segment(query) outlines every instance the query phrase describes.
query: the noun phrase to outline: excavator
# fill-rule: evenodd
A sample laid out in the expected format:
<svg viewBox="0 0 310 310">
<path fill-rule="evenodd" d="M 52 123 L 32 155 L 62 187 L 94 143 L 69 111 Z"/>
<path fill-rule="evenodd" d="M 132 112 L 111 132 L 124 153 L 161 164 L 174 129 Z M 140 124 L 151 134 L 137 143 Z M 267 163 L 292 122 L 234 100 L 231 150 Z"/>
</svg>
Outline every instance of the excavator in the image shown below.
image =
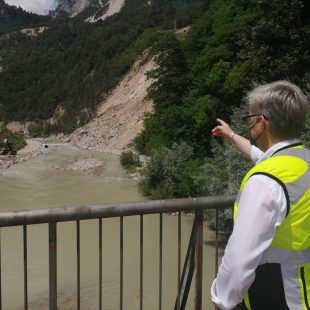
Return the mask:
<svg viewBox="0 0 310 310">
<path fill-rule="evenodd" d="M 0 133 L 0 154 L 3 155 L 16 155 L 17 152 L 16 151 L 13 143 L 10 143 L 5 130 L 1 130 Z"/>
</svg>

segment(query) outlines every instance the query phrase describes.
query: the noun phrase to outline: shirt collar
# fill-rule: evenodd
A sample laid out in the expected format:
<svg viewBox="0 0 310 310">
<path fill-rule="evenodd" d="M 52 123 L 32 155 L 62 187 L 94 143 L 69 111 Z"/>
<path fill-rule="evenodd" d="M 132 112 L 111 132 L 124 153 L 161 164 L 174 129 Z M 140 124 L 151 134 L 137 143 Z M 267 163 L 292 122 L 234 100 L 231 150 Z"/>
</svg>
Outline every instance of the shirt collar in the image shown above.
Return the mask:
<svg viewBox="0 0 310 310">
<path fill-rule="evenodd" d="M 300 140 L 301 139 L 290 139 L 292 140 L 287 140 L 279 142 L 275 144 L 265 151 L 260 158 L 257 163 L 258 163 L 266 159 L 271 157 L 274 153 L 275 152 L 280 149 L 289 145 L 297 143 L 301 143 Z"/>
</svg>

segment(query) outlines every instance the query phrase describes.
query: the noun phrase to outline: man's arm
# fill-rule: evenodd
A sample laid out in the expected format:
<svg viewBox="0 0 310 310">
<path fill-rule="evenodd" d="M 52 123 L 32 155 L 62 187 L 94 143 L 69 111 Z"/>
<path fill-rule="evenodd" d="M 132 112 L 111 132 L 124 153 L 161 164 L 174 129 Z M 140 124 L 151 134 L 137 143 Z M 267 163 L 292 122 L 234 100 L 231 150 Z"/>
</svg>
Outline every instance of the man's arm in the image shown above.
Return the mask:
<svg viewBox="0 0 310 310">
<path fill-rule="evenodd" d="M 232 309 L 242 301 L 244 295 L 255 279 L 255 270 L 261 263 L 264 254 L 271 244 L 275 234 L 276 227 L 280 225 L 285 218 L 286 212 L 286 199 L 282 188 L 277 182 L 266 176 L 262 175 L 255 175 L 249 179 L 243 190 L 239 203 L 239 207 L 235 223 L 233 232 L 226 247 L 224 256 L 216 278 L 212 285 L 211 290 L 212 301 L 220 309 L 228 310 Z"/>
<path fill-rule="evenodd" d="M 248 139 L 245 138 L 233 132 L 231 128 L 226 122 L 221 119 L 216 119 L 219 124 L 219 125 L 212 129 L 212 135 L 215 136 L 222 137 L 229 142 L 230 142 L 235 145 L 237 149 L 243 153 L 246 158 L 251 159 L 251 145 Z"/>
</svg>

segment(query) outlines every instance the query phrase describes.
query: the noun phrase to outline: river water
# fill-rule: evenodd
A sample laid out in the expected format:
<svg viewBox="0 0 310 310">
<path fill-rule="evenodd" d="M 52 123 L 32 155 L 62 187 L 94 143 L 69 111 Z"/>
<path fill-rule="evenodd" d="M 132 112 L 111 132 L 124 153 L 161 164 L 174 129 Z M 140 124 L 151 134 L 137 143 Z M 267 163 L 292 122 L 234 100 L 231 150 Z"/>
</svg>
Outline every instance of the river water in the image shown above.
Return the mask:
<svg viewBox="0 0 310 310">
<path fill-rule="evenodd" d="M 68 144 L 24 162 L 12 166 L 8 169 L 0 171 L 0 211 L 89 205 L 109 203 L 141 201 L 146 199 L 137 191 L 137 183 L 129 178 L 119 163 L 119 157 L 115 155 L 79 150 Z M 23 309 L 23 236 L 21 227 L 1 228 L 2 305 L 3 309 Z M 28 295 L 29 309 L 48 309 L 48 226 L 44 224 L 28 226 Z M 76 222 L 57 223 L 57 235 L 58 301 L 59 309 L 76 309 Z M 80 222 L 81 240 L 81 309 L 98 309 L 99 293 L 98 220 L 89 220 Z M 120 219 L 103 219 L 103 309 L 114 310 L 119 309 L 119 272 L 120 250 L 119 241 Z M 124 219 L 124 309 L 133 310 L 139 309 L 140 298 L 139 293 L 139 267 L 140 256 L 139 247 L 139 217 L 133 216 Z M 143 305 L 146 310 L 158 309 L 159 223 L 159 215 L 144 216 L 144 284 Z M 163 226 L 163 310 L 173 309 L 177 290 L 177 234 L 178 216 L 164 215 Z M 203 299 L 204 309 L 212 309 L 209 292 L 210 283 L 214 275 L 214 248 L 205 242 L 204 247 L 204 265 L 203 278 L 204 284 Z M 193 219 L 191 215 L 183 215 L 182 220 L 182 260 L 184 259 Z M 193 309 L 193 290 L 191 290 L 187 309 Z M 210 234 L 207 228 L 204 228 L 204 240 L 208 240 Z"/>
</svg>

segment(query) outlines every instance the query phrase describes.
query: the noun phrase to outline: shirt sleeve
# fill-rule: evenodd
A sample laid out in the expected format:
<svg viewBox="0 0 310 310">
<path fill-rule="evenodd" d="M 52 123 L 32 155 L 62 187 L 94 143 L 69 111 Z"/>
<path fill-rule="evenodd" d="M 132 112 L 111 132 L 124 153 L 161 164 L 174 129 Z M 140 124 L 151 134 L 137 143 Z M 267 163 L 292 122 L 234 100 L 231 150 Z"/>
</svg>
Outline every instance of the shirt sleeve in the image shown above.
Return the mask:
<svg viewBox="0 0 310 310">
<path fill-rule="evenodd" d="M 284 221 L 286 214 L 286 200 L 284 192 L 281 186 L 274 180 L 264 175 L 255 175 L 250 178 L 246 184 L 241 195 L 236 219 L 234 225 L 234 229 L 226 247 L 224 256 L 216 278 L 213 283 L 211 289 L 211 293 L 212 301 L 220 308 L 226 310 L 232 309 L 243 300 L 244 295 L 253 282 L 255 277 L 255 271 L 262 260 L 265 252 L 270 246 L 274 237 L 276 228 Z"/>
<path fill-rule="evenodd" d="M 264 153 L 263 151 L 262 151 L 257 147 L 253 145 L 251 147 L 250 157 L 253 163 L 255 164 L 259 161 L 261 157 Z"/>
</svg>

